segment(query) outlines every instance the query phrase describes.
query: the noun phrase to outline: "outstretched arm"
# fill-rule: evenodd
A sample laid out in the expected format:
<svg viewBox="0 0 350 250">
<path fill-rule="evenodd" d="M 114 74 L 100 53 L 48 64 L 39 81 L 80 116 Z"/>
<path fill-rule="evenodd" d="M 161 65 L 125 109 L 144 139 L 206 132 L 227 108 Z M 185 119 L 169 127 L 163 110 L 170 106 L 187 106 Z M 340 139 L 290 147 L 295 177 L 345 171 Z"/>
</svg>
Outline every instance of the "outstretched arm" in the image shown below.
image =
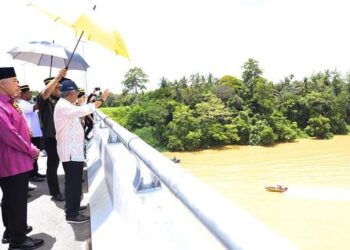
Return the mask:
<svg viewBox="0 0 350 250">
<path fill-rule="evenodd" d="M 65 69 L 61 69 L 58 75 L 47 84 L 45 88 L 42 92 L 42 96 L 44 100 L 48 99 L 52 92 L 59 83 L 59 82 L 62 78 L 66 76 L 67 72 L 67 70 Z"/>
</svg>

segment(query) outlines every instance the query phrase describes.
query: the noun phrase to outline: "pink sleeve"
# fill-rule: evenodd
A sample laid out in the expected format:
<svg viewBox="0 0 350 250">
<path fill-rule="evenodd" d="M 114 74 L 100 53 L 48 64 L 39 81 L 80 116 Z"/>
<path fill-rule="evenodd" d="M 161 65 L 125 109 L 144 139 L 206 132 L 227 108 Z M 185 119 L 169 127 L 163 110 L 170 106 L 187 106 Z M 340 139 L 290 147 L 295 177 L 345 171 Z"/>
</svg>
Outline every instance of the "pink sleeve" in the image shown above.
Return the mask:
<svg viewBox="0 0 350 250">
<path fill-rule="evenodd" d="M 9 120 L 7 116 L 2 112 L 0 112 L 0 140 L 4 143 L 14 148 L 19 151 L 20 151 L 29 155 L 33 158 L 36 154 L 36 150 L 35 152 L 36 147 L 32 144 L 25 141 L 22 137 L 12 125 Z"/>
</svg>

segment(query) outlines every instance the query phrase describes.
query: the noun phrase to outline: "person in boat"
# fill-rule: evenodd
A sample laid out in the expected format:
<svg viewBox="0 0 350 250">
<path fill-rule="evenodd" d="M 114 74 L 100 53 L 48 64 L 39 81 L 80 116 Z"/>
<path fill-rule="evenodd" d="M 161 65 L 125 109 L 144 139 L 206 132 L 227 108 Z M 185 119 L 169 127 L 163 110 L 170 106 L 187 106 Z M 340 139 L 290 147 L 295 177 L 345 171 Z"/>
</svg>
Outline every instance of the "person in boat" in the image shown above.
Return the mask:
<svg viewBox="0 0 350 250">
<path fill-rule="evenodd" d="M 171 160 L 175 163 L 179 163 L 180 161 L 180 159 L 178 159 L 174 156 Z"/>
</svg>

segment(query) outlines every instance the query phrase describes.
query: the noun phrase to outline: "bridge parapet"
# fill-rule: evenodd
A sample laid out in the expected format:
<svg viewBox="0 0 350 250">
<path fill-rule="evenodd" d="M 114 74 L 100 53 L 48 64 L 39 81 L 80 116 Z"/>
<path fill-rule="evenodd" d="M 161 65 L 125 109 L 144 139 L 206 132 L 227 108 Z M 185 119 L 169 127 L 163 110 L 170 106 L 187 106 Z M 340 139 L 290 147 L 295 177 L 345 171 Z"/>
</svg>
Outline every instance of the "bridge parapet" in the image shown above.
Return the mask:
<svg viewBox="0 0 350 250">
<path fill-rule="evenodd" d="M 94 136 L 88 146 L 87 152 L 88 158 L 88 172 L 90 203 L 92 249 L 104 249 L 106 245 L 113 249 L 133 249 L 137 248 L 150 249 L 277 249 L 295 249 L 290 243 L 272 231 L 234 204 L 227 201 L 196 178 L 187 173 L 183 169 L 139 138 L 100 112 L 95 112 L 96 124 L 94 130 Z"/>
</svg>

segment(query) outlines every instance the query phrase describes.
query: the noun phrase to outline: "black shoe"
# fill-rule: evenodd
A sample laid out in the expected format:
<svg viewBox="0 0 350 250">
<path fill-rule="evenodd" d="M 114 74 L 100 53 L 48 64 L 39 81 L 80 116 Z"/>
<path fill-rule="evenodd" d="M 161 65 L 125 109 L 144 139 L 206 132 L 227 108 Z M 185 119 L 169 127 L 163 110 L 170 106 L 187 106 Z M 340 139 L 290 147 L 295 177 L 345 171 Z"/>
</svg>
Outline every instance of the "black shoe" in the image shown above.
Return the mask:
<svg viewBox="0 0 350 250">
<path fill-rule="evenodd" d="M 39 178 L 46 178 L 47 175 L 45 174 L 36 173 L 35 176 Z"/>
<path fill-rule="evenodd" d="M 2 240 L 1 239 L 2 244 L 8 244 L 10 242 L 10 238 L 7 231 L 5 229 L 5 232 L 4 232 Z M 29 234 L 33 229 L 32 226 L 27 226 L 27 228 L 25 232 L 25 234 Z"/>
<path fill-rule="evenodd" d="M 5 230 L 3 234 L 2 241 L 1 239 L 2 244 L 8 244 L 10 242 L 10 238 L 7 231 Z"/>
<path fill-rule="evenodd" d="M 78 212 L 82 212 L 86 210 L 87 210 L 88 207 L 85 205 L 84 206 L 80 206 L 80 209 L 79 207 Z"/>
<path fill-rule="evenodd" d="M 53 195 L 51 199 L 51 200 L 56 201 L 65 201 L 65 199 L 63 195 L 59 193 L 60 194 Z"/>
<path fill-rule="evenodd" d="M 29 234 L 33 229 L 32 226 L 27 226 L 27 230 L 26 228 L 25 234 Z"/>
<path fill-rule="evenodd" d="M 43 182 L 44 180 L 44 179 L 37 176 L 33 176 L 28 179 L 32 182 Z"/>
<path fill-rule="evenodd" d="M 69 223 L 83 223 L 89 221 L 90 217 L 89 219 L 89 216 L 81 215 L 79 213 L 79 215 L 71 217 L 66 217 L 66 221 Z"/>
<path fill-rule="evenodd" d="M 38 239 L 27 237 L 25 241 L 21 243 L 10 243 L 9 248 L 7 249 L 12 250 L 32 250 L 37 248 L 43 245 L 44 244 L 44 240 L 40 239 Z"/>
</svg>

